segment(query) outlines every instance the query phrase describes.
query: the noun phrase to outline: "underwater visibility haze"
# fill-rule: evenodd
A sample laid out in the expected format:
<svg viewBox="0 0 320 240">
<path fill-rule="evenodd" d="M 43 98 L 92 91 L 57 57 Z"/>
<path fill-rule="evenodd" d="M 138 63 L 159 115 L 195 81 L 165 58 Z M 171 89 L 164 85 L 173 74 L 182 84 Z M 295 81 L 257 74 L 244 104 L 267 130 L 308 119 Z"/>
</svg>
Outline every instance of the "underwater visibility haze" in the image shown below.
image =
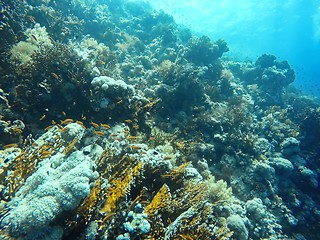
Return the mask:
<svg viewBox="0 0 320 240">
<path fill-rule="evenodd" d="M 154 8 L 163 10 L 173 15 L 176 21 L 189 27 L 199 34 L 205 34 L 213 38 L 222 38 L 226 40 L 230 49 L 230 55 L 237 57 L 239 59 L 252 59 L 264 53 L 276 54 L 280 58 L 284 60 L 288 60 L 295 70 L 297 75 L 294 85 L 306 93 L 319 97 L 320 95 L 320 85 L 319 81 L 320 71 L 320 2 L 315 0 L 306 1 L 302 0 L 279 1 L 273 0 L 267 0 L 263 1 L 255 0 L 226 0 L 222 1 L 216 0 L 192 0 L 184 1 L 164 0 L 160 1 L 150 0 L 150 2 Z"/>
<path fill-rule="evenodd" d="M 115 239 L 119 240 L 142 239 L 200 239 L 233 240 L 283 239 L 312 240 L 320 239 L 320 184 L 320 113 L 318 81 L 319 71 L 320 10 L 318 1 L 235 1 L 165 1 L 87 0 L 38 0 L 16 1 L 0 0 L 0 239 L 80 239 Z"/>
</svg>

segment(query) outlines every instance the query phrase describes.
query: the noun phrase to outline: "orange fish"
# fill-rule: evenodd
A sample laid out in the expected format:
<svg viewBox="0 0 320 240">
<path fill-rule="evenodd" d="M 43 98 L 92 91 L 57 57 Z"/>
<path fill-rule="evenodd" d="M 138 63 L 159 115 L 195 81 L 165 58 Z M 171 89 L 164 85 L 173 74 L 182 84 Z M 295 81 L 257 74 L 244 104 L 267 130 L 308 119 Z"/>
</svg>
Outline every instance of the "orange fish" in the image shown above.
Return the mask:
<svg viewBox="0 0 320 240">
<path fill-rule="evenodd" d="M 95 128 L 99 128 L 99 124 L 95 123 L 91 121 L 90 124 Z"/>
<path fill-rule="evenodd" d="M 100 131 L 94 131 L 94 134 L 101 136 L 104 136 L 104 132 Z"/>
<path fill-rule="evenodd" d="M 110 125 L 106 124 L 100 123 L 100 126 L 106 128 L 106 129 L 110 129 L 112 127 Z"/>
<path fill-rule="evenodd" d="M 57 79 L 58 81 L 59 77 L 56 73 L 52 72 L 51 71 L 51 76 L 56 79 Z"/>
</svg>

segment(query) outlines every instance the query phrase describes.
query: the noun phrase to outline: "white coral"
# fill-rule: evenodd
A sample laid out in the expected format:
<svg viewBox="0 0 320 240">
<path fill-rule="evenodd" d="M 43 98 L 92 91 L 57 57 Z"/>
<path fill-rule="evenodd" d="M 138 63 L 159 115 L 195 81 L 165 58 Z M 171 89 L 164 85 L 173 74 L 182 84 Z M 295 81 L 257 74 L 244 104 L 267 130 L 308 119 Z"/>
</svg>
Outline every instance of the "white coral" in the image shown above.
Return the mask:
<svg viewBox="0 0 320 240">
<path fill-rule="evenodd" d="M 217 182 L 214 176 L 211 176 L 205 181 L 208 187 L 209 198 L 211 202 L 226 201 L 230 201 L 232 198 L 232 188 L 227 186 L 227 183 L 223 180 L 218 180 Z"/>
<path fill-rule="evenodd" d="M 31 234 L 49 225 L 55 219 L 57 215 L 64 211 L 75 209 L 80 203 L 82 199 L 86 197 L 90 192 L 90 184 L 98 177 L 98 173 L 94 171 L 94 165 L 89 156 L 84 155 L 83 151 L 76 151 L 68 157 L 60 153 L 51 158 L 44 160 L 44 164 L 32 175 L 28 178 L 23 186 L 17 193 L 15 198 L 9 204 L 10 210 L 1 223 L 2 227 L 8 226 L 11 232 L 18 235 Z M 60 163 L 58 166 L 51 164 L 52 161 Z M 59 158 L 58 162 L 56 158 Z"/>
</svg>

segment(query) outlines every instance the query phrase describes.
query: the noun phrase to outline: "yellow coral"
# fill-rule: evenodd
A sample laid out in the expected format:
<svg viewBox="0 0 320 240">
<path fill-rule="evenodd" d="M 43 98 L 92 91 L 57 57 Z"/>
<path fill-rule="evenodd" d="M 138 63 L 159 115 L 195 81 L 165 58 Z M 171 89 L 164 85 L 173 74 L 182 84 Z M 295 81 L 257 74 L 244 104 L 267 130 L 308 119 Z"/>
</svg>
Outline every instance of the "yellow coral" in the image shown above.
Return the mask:
<svg viewBox="0 0 320 240">
<path fill-rule="evenodd" d="M 149 216 L 156 214 L 158 211 L 158 210 L 167 208 L 171 200 L 171 196 L 169 187 L 165 184 L 164 184 L 153 198 L 151 202 L 147 205 L 145 209 L 145 213 Z"/>
<path fill-rule="evenodd" d="M 205 183 L 201 182 L 200 184 L 199 182 L 187 181 L 184 185 L 184 187 L 178 189 L 174 194 L 174 199 L 172 202 L 172 209 L 176 209 L 180 211 L 182 211 L 191 207 L 194 207 L 200 204 L 200 205 L 205 201 L 208 199 L 207 187 Z"/>
<path fill-rule="evenodd" d="M 131 169 L 130 166 L 120 175 L 120 177 L 114 179 L 110 182 L 110 186 L 107 190 L 106 192 L 107 194 L 107 198 L 106 202 L 100 212 L 107 215 L 111 213 L 115 212 L 118 203 L 120 202 L 121 198 L 125 198 L 129 191 L 134 179 L 139 173 L 142 168 L 142 164 L 140 161 L 136 166 Z"/>
<path fill-rule="evenodd" d="M 42 144 L 38 146 L 37 144 L 31 144 L 26 146 L 17 157 L 4 168 L 0 175 L 0 183 L 7 187 L 6 196 L 2 196 L 6 200 L 11 199 L 17 191 L 24 183 L 27 177 L 28 177 L 34 172 L 36 168 L 38 163 L 44 159 L 53 155 L 56 154 L 59 149 L 62 145 L 62 142 L 59 140 L 55 142 L 50 141 L 46 141 Z"/>
<path fill-rule="evenodd" d="M 66 156 L 69 156 L 76 148 L 75 149 L 75 144 L 79 142 L 80 139 L 76 137 L 77 138 L 75 138 L 65 147 L 64 152 Z"/>
<path fill-rule="evenodd" d="M 77 210 L 78 214 L 84 218 L 85 224 L 89 224 L 88 223 L 91 219 L 94 209 L 98 202 L 99 201 L 100 201 L 102 197 L 101 178 L 102 177 L 99 177 L 95 185 L 91 190 L 89 195 L 85 198 L 80 206 Z"/>
<path fill-rule="evenodd" d="M 174 181 L 177 181 L 178 179 L 182 179 L 183 175 L 185 172 L 186 168 L 190 166 L 190 162 L 187 162 L 182 164 L 176 168 L 172 170 L 168 173 L 162 175 L 163 178 L 168 178 Z"/>
<path fill-rule="evenodd" d="M 132 181 L 132 176 L 130 172 L 130 168 L 119 178 L 114 180 L 111 184 L 112 186 L 108 188 L 107 193 L 107 200 L 104 206 L 100 211 L 101 212 L 106 214 L 110 214 L 116 210 L 117 204 L 120 198 L 124 198 L 126 196 L 127 192 L 129 189 L 130 184 Z"/>
</svg>

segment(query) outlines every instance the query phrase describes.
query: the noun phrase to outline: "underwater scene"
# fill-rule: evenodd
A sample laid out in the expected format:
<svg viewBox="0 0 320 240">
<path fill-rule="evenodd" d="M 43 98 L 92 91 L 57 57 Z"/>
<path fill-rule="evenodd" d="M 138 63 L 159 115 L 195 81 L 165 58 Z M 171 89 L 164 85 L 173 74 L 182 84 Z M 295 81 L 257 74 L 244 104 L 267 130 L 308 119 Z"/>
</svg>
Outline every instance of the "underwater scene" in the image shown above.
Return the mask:
<svg viewBox="0 0 320 240">
<path fill-rule="evenodd" d="M 147 239 L 180 240 L 204 239 L 225 240 L 291 239 L 295 240 L 320 239 L 320 105 L 316 88 L 318 80 L 317 69 L 310 73 L 312 84 L 305 87 L 295 58 L 269 46 L 270 40 L 263 42 L 258 50 L 251 42 L 234 41 L 244 39 L 244 27 L 239 27 L 238 32 L 228 35 L 217 29 L 217 22 L 209 32 L 210 21 L 204 21 L 201 29 L 201 20 L 185 15 L 181 18 L 181 11 L 193 9 L 201 15 L 197 5 L 178 5 L 171 1 L 164 8 L 159 1 L 95 0 L 0 0 L 0 239 L 37 240 L 45 239 L 80 240 L 108 239 L 127 240 Z M 319 55 L 309 43 L 310 62 L 315 66 Z M 210 1 L 207 14 L 217 5 L 217 9 L 223 9 L 217 1 Z M 233 14 L 229 13 L 230 19 L 223 29 L 230 27 Z M 280 45 L 297 46 L 289 41 Z M 310 10 L 307 5 L 302 12 Z M 181 8 L 179 14 L 174 8 Z"/>
<path fill-rule="evenodd" d="M 293 85 L 304 91 L 306 94 L 313 95 L 320 97 L 320 84 L 319 82 L 320 70 L 319 64 L 320 60 L 320 2 L 317 0 L 290 0 L 286 1 L 268 0 L 160 0 L 148 0 L 155 9 L 162 9 L 173 16 L 176 22 L 186 26 L 192 30 L 197 36 L 206 35 L 213 39 L 223 38 L 227 43 L 230 51 L 224 54 L 224 56 L 230 56 L 235 60 L 239 60 L 243 61 L 255 59 L 265 53 L 269 53 L 276 54 L 277 58 L 288 61 L 295 71 L 296 77 Z"/>
</svg>

